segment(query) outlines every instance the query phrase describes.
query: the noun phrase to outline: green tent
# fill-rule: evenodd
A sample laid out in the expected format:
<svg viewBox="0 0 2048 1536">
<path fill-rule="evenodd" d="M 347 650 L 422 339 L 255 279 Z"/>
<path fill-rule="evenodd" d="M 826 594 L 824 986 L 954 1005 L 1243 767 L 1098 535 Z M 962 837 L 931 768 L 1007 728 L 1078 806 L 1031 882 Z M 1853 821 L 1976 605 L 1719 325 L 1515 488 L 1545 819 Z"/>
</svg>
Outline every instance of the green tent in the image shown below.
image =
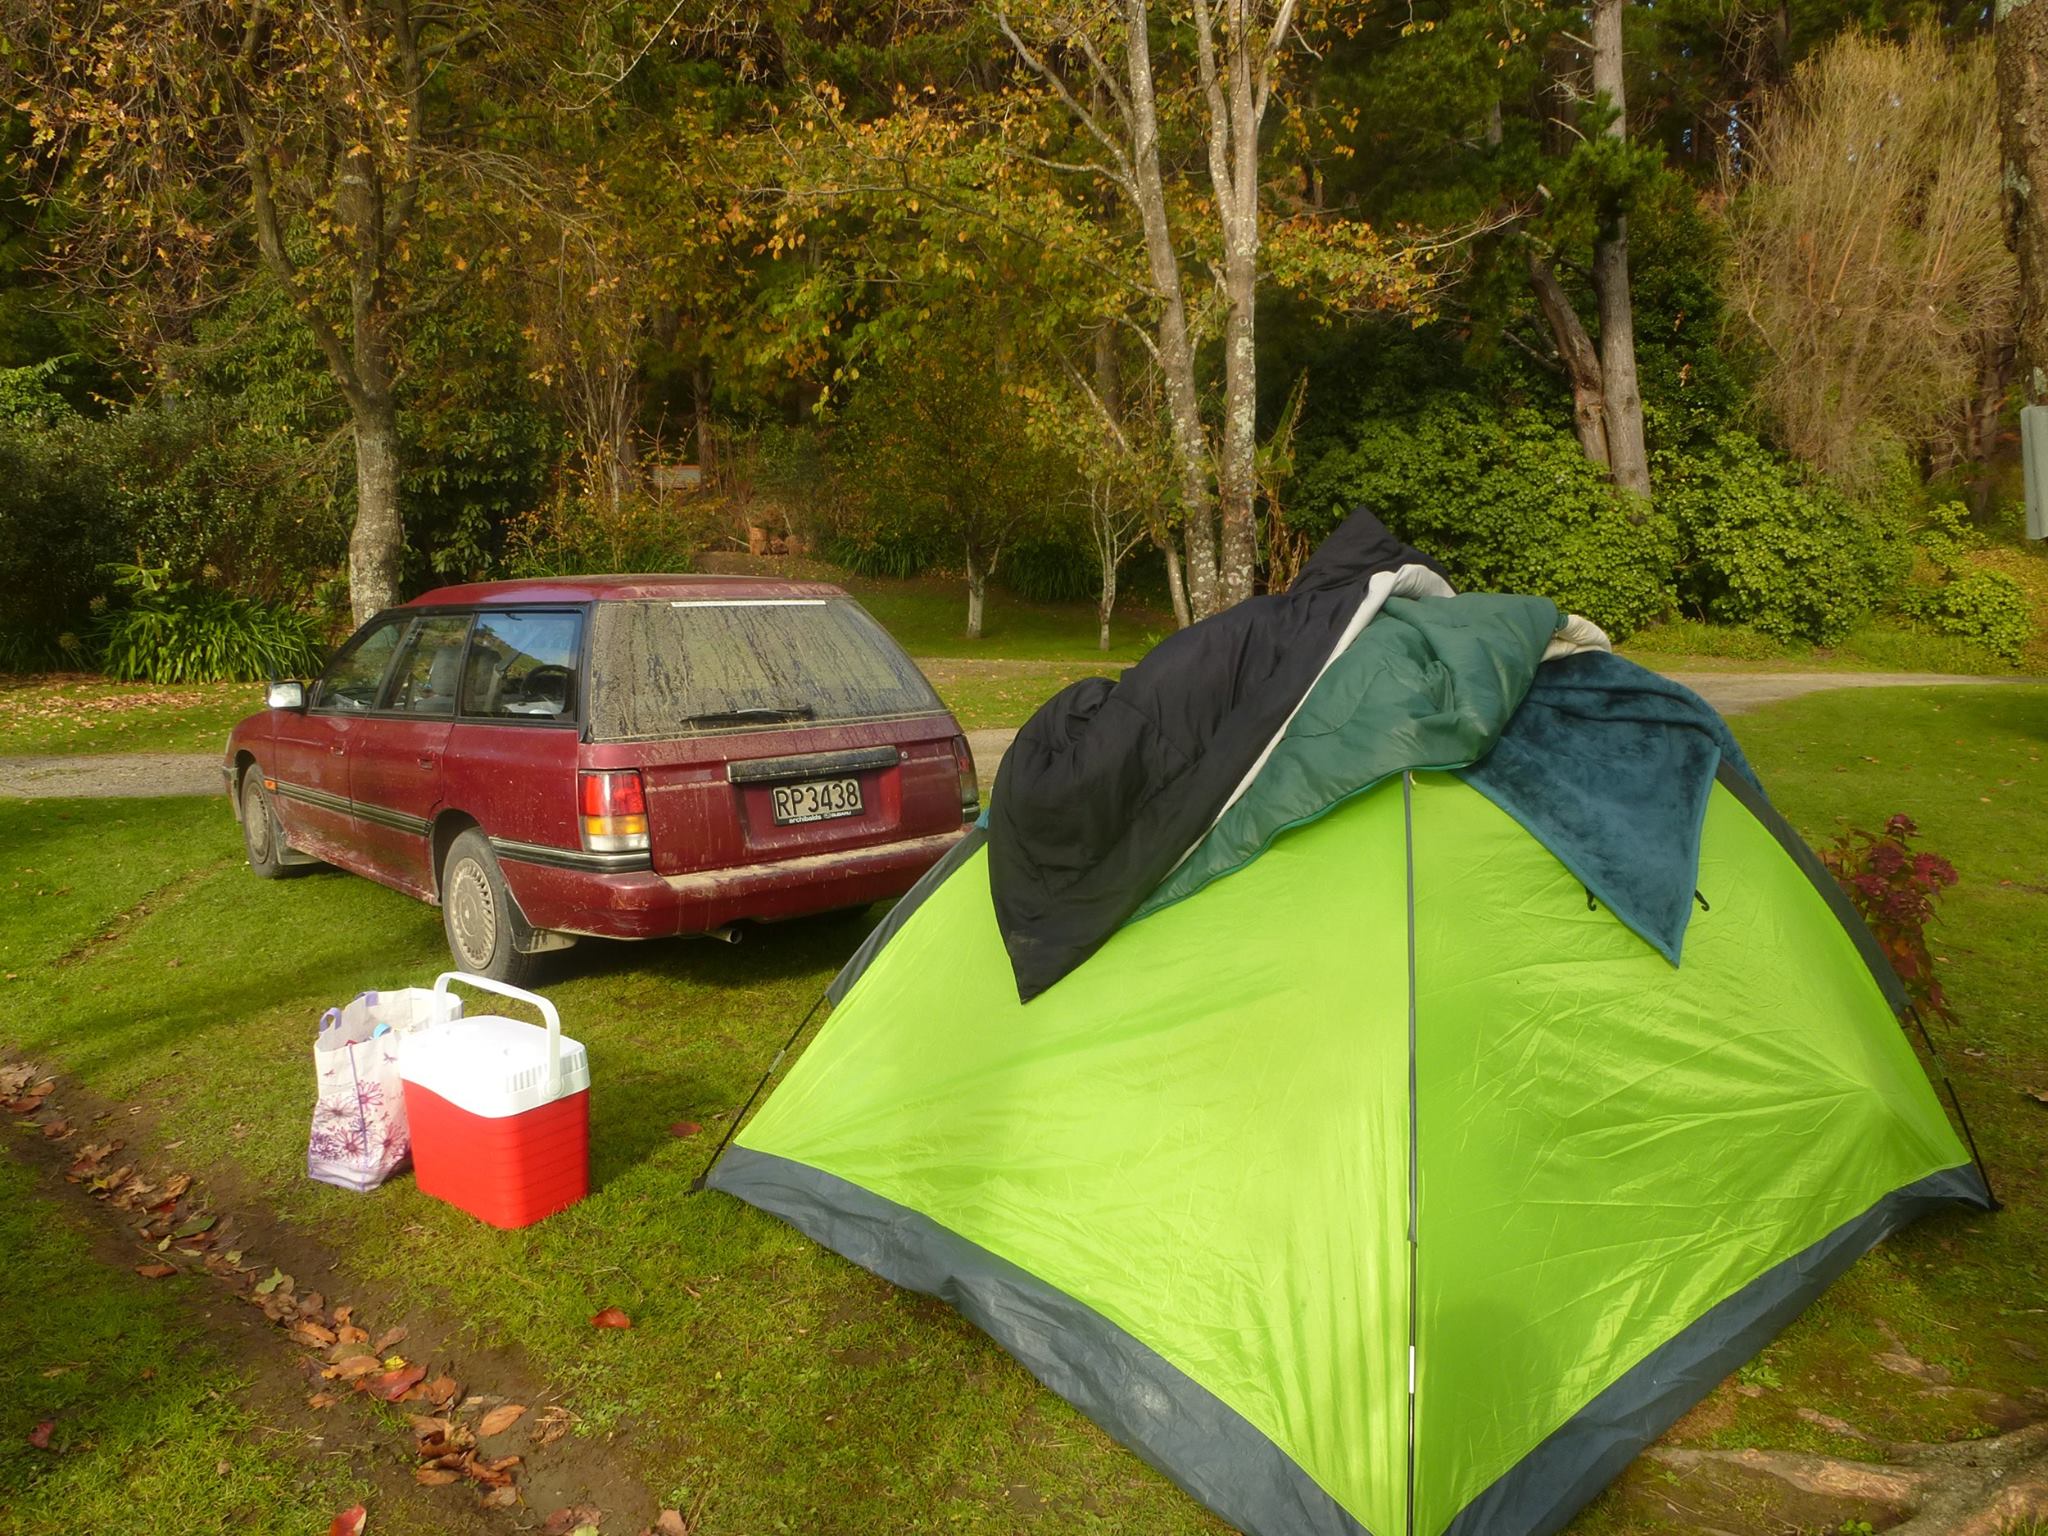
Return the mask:
<svg viewBox="0 0 2048 1536">
<path fill-rule="evenodd" d="M 1680 966 L 1633 934 L 1518 822 L 1453 773 L 1403 770 L 1274 839 L 1258 858 L 1121 928 L 1087 964 L 1022 1006 L 992 909 L 985 848 L 973 837 L 889 918 L 847 970 L 824 1028 L 709 1179 L 884 1277 L 951 1302 L 1047 1383 L 1227 1520 L 1251 1532 L 1499 1536 L 1557 1530 L 1635 1455 L 1885 1234 L 1936 1204 L 1989 1198 L 1893 1013 L 1882 958 L 1806 847 L 1739 775 L 1713 782 L 1700 832 L 1699 888 L 1715 898 L 1692 918 Z"/>
</svg>

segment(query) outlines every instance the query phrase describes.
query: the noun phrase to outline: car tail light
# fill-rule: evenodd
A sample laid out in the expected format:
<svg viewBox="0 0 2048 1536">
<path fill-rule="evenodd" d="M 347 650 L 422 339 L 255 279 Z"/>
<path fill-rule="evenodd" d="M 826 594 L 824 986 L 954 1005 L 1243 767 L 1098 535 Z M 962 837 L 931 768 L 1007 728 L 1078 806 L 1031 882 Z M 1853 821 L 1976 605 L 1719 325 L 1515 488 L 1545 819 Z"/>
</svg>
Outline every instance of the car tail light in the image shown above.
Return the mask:
<svg viewBox="0 0 2048 1536">
<path fill-rule="evenodd" d="M 648 826 L 644 788 L 638 770 L 581 773 L 579 788 L 579 821 L 584 849 L 596 852 L 646 851 L 649 847 Z"/>
<path fill-rule="evenodd" d="M 979 815 L 979 791 L 976 770 L 967 738 L 963 735 L 956 735 L 951 742 L 957 769 L 961 810 L 964 819 Z"/>
</svg>

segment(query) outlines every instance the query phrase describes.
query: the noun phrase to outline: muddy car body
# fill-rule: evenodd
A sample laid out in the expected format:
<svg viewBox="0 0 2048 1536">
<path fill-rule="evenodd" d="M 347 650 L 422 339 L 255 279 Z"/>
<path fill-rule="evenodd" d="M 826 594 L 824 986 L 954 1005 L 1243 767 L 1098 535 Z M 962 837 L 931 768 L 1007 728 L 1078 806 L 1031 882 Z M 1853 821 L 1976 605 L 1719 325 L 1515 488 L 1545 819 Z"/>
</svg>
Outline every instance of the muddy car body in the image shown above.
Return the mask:
<svg viewBox="0 0 2048 1536">
<path fill-rule="evenodd" d="M 234 727 L 222 766 L 255 872 L 275 877 L 299 862 L 326 861 L 443 906 L 451 950 L 461 967 L 510 980 L 531 970 L 531 956 L 582 937 L 639 938 L 730 932 L 731 926 L 857 906 L 901 894 L 957 840 L 979 809 L 972 762 L 958 725 L 908 657 L 846 593 L 828 584 L 714 576 L 615 576 L 469 584 L 438 589 L 364 624 L 311 685 L 272 685 L 270 707 Z"/>
</svg>

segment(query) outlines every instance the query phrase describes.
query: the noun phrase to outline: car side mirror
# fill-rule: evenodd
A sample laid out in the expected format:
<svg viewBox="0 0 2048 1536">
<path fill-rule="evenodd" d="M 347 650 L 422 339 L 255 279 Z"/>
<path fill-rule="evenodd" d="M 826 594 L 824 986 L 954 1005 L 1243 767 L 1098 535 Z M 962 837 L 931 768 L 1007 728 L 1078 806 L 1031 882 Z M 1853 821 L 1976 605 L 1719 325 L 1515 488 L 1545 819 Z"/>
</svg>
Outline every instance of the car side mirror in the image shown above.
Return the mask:
<svg viewBox="0 0 2048 1536">
<path fill-rule="evenodd" d="M 273 710 L 301 711 L 305 708 L 306 701 L 304 685 L 296 681 L 273 681 L 267 686 L 267 707 Z"/>
</svg>

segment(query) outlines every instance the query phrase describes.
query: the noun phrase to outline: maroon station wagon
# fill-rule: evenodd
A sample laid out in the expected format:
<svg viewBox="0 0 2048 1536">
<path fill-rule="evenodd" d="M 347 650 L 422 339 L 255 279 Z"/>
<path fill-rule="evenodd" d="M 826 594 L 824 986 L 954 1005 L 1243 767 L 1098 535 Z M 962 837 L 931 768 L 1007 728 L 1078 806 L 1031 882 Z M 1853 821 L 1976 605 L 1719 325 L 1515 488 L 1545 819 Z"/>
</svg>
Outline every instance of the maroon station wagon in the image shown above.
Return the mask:
<svg viewBox="0 0 2048 1536">
<path fill-rule="evenodd" d="M 734 577 L 646 575 L 483 583 L 441 588 L 363 625 L 312 685 L 271 684 L 269 706 L 232 729 L 223 766 L 253 872 L 274 879 L 296 865 L 327 861 L 442 906 L 449 947 L 460 968 L 509 981 L 529 975 L 536 955 L 588 935 L 620 939 L 731 932 L 731 925 L 854 907 L 902 894 L 948 850 L 978 813 L 978 787 L 966 737 L 914 663 L 858 604 L 833 585 Z"/>
</svg>

